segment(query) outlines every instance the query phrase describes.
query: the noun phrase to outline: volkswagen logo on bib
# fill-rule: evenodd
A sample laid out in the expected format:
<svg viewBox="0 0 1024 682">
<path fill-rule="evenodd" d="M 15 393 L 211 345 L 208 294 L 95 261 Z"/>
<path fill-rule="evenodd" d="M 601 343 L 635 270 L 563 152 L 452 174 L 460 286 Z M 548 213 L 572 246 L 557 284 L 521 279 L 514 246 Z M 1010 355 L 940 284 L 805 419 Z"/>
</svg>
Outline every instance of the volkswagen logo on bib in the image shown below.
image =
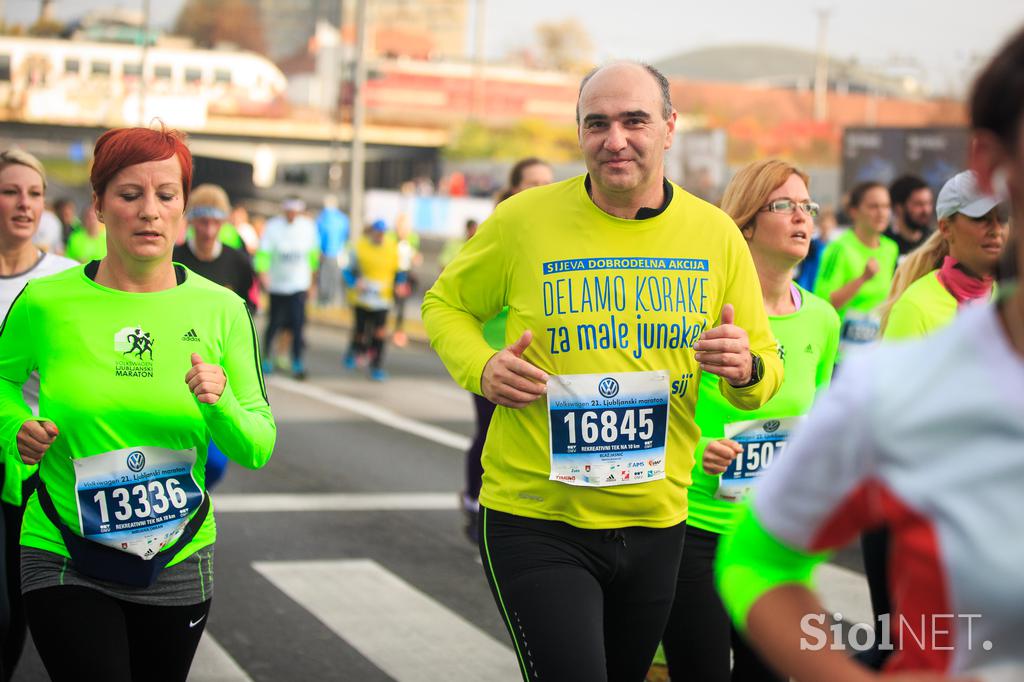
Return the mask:
<svg viewBox="0 0 1024 682">
<path fill-rule="evenodd" d="M 137 473 L 141 471 L 145 466 L 145 456 L 143 452 L 135 450 L 128 455 L 127 462 L 127 466 L 132 472 Z"/>
<path fill-rule="evenodd" d="M 763 427 L 764 431 L 768 433 L 772 433 L 778 430 L 780 426 L 780 420 L 769 420 L 771 421 L 766 421 Z"/>
<path fill-rule="evenodd" d="M 620 389 L 619 384 L 613 377 L 606 377 L 599 382 L 598 389 L 602 397 L 607 398 L 613 398 L 618 394 Z"/>
</svg>

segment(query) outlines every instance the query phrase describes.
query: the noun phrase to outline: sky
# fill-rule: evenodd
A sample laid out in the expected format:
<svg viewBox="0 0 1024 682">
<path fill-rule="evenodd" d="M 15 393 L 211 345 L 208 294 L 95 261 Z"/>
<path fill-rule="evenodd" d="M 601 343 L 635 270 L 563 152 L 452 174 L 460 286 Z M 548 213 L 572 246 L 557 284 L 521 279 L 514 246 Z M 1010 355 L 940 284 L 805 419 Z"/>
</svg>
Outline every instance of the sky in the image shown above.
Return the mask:
<svg viewBox="0 0 1024 682">
<path fill-rule="evenodd" d="M 972 0 L 968 3 L 945 0 L 749 0 L 634 0 L 611 2 L 596 0 L 485 0 L 485 53 L 492 59 L 533 44 L 536 24 L 575 18 L 582 24 L 595 44 L 597 61 L 625 58 L 653 61 L 700 47 L 740 43 L 757 43 L 816 49 L 818 36 L 818 10 L 828 10 L 827 47 L 830 54 L 842 58 L 854 57 L 866 65 L 887 67 L 912 62 L 902 69 L 927 83 L 935 91 L 961 93 L 979 66 L 1017 27 L 1024 26 L 1024 0 Z M 54 0 L 55 13 L 59 19 L 73 19 L 92 7 L 115 6 L 140 9 L 144 0 Z M 29 24 L 38 14 L 39 0 L 0 0 L 7 21 Z M 153 22 L 159 26 L 170 26 L 184 0 L 157 0 L 152 3 Z M 472 6 L 480 0 L 468 0 Z"/>
</svg>

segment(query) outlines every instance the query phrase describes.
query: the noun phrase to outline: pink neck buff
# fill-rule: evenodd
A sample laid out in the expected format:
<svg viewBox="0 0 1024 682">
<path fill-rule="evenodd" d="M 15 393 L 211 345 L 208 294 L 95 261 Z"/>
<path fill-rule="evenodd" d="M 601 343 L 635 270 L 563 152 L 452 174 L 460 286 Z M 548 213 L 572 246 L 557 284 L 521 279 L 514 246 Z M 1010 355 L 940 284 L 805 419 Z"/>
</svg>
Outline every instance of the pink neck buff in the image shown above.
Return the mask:
<svg viewBox="0 0 1024 682">
<path fill-rule="evenodd" d="M 979 299 L 985 299 L 991 295 L 994 278 L 989 276 L 980 279 L 957 267 L 959 261 L 950 256 L 946 256 L 938 273 L 939 280 L 957 301 L 959 307 Z"/>
</svg>

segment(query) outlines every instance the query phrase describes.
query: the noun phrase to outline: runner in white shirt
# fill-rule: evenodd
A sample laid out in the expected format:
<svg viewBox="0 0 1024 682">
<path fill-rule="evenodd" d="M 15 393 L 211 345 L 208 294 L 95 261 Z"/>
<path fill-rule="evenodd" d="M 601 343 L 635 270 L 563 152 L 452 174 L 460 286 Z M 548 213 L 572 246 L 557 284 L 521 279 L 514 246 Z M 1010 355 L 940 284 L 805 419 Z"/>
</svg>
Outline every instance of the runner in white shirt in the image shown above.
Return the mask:
<svg viewBox="0 0 1024 682">
<path fill-rule="evenodd" d="M 48 253 L 63 254 L 65 246 L 62 237 L 63 227 L 59 219 L 52 211 L 44 210 L 38 220 L 38 226 L 32 241 L 38 248 Z"/>
<path fill-rule="evenodd" d="M 0 317 L 5 318 L 12 303 L 28 281 L 78 266 L 77 262 L 42 250 L 34 243 L 39 235 L 40 220 L 44 214 L 46 181 L 44 168 L 36 158 L 20 150 L 0 151 Z M 20 589 L 20 529 L 26 498 L 23 482 L 32 480 L 36 467 L 23 464 L 18 456 L 11 457 L 4 453 L 2 496 L 3 519 L 0 564 L 0 622 L 10 623 L 6 631 L 0 630 L 2 657 L 0 664 L 0 679 L 9 679 L 21 653 L 25 637 L 26 627 Z M 38 373 L 33 373 L 22 387 L 25 402 L 37 413 L 39 385 Z M 56 223 L 56 243 L 60 243 L 60 222 L 53 216 Z"/>
<path fill-rule="evenodd" d="M 290 198 L 282 203 L 283 214 L 268 220 L 255 259 L 255 269 L 260 275 L 261 285 L 270 293 L 270 309 L 269 320 L 264 337 L 263 371 L 266 375 L 273 371 L 272 356 L 274 335 L 283 328 L 290 329 L 292 336 L 292 371 L 296 378 L 305 378 L 305 368 L 303 363 L 305 311 L 306 302 L 319 261 L 319 239 L 316 227 L 312 220 L 304 214 L 305 204 L 300 198 Z"/>
</svg>

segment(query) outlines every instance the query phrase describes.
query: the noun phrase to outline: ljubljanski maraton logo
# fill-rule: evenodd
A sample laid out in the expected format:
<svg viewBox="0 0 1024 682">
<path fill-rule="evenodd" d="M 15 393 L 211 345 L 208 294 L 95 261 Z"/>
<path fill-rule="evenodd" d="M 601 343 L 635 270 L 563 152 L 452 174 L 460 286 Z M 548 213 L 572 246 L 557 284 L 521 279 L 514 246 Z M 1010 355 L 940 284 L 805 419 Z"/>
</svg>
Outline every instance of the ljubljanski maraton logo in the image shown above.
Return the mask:
<svg viewBox="0 0 1024 682">
<path fill-rule="evenodd" d="M 619 384 L 613 377 L 606 377 L 599 382 L 598 389 L 602 397 L 607 398 L 612 398 L 616 396 L 620 389 Z"/>
<path fill-rule="evenodd" d="M 114 335 L 114 349 L 121 354 L 115 365 L 115 376 L 153 378 L 153 351 L 155 340 L 151 334 L 145 331 L 139 326 L 131 326 L 123 328 Z"/>
<path fill-rule="evenodd" d="M 127 458 L 127 466 L 132 472 L 137 473 L 141 471 L 145 466 L 145 456 L 143 452 L 137 450 L 130 453 Z"/>
</svg>

